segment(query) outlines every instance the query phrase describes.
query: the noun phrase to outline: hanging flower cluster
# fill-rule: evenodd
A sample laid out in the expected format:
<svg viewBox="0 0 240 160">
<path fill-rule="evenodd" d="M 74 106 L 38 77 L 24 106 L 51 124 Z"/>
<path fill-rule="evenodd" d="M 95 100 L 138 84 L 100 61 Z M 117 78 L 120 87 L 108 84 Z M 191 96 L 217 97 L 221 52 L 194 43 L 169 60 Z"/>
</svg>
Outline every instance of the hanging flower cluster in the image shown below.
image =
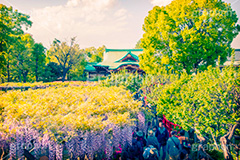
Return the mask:
<svg viewBox="0 0 240 160">
<path fill-rule="evenodd" d="M 95 156 L 101 157 L 109 159 L 115 151 L 123 149 L 127 143 L 131 145 L 133 125 L 141 103 L 133 100 L 131 93 L 120 87 L 79 86 L 81 87 L 72 86 L 59 88 L 51 87 L 44 89 L 30 90 L 22 92 L 20 91 L 10 91 L 0 96 L 0 114 L 3 115 L 0 124 L 0 145 L 9 149 L 11 158 L 20 158 L 23 154 L 23 149 L 26 149 L 37 157 L 46 155 L 51 159 L 65 159 L 64 156 L 75 158 L 82 156 L 87 156 L 90 160 Z"/>
</svg>

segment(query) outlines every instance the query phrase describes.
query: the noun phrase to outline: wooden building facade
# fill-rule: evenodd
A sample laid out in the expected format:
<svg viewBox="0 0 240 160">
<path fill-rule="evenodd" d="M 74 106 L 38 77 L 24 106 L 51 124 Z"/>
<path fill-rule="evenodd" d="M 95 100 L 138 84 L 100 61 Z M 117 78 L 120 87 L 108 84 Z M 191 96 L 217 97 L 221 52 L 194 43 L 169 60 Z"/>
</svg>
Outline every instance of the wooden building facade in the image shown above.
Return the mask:
<svg viewBox="0 0 240 160">
<path fill-rule="evenodd" d="M 87 73 L 88 78 L 93 78 L 97 76 L 106 76 L 114 72 L 117 72 L 123 69 L 125 69 L 130 72 L 137 72 L 141 74 L 142 74 L 145 72 L 139 68 L 139 57 L 138 57 L 143 51 L 143 49 L 106 49 L 103 56 L 103 61 L 99 63 L 88 63 L 84 71 Z"/>
</svg>

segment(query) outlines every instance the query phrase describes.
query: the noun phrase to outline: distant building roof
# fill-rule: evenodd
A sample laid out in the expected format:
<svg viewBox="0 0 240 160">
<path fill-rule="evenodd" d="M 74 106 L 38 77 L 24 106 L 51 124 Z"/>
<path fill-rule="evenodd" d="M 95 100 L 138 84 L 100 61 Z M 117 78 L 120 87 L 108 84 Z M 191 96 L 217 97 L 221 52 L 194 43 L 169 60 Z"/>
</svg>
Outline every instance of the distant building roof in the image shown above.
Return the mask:
<svg viewBox="0 0 240 160">
<path fill-rule="evenodd" d="M 92 66 L 98 64 L 96 63 L 88 63 L 85 68 L 86 71 L 96 71 L 96 69 Z"/>
<path fill-rule="evenodd" d="M 143 49 L 106 49 L 104 54 L 103 61 L 99 63 L 94 64 L 90 64 L 86 66 L 85 71 L 95 71 L 97 70 L 93 67 L 108 67 L 109 70 L 115 70 L 124 65 L 135 65 L 139 66 L 139 57 L 138 57 L 143 51 Z"/>
</svg>

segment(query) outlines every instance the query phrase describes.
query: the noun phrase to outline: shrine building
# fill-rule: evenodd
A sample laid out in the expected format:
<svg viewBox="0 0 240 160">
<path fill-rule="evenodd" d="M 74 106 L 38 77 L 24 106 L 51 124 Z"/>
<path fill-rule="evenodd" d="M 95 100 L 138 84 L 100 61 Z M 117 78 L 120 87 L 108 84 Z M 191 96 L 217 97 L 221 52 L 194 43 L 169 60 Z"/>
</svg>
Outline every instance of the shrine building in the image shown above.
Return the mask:
<svg viewBox="0 0 240 160">
<path fill-rule="evenodd" d="M 142 74 L 145 72 L 139 68 L 139 57 L 138 57 L 143 51 L 143 49 L 106 49 L 103 56 L 103 61 L 99 63 L 88 63 L 84 71 L 87 73 L 87 77 L 89 78 L 93 78 L 97 76 L 106 76 L 112 73 L 117 72 L 123 69 L 125 69 L 130 72 L 137 72 L 141 74 Z"/>
</svg>

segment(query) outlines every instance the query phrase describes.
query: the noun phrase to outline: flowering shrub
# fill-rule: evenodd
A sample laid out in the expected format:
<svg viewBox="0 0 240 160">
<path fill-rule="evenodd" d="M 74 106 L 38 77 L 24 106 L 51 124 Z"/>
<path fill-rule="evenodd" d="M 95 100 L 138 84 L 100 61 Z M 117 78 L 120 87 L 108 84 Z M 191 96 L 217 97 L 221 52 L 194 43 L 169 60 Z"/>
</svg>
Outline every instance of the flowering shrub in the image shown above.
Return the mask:
<svg viewBox="0 0 240 160">
<path fill-rule="evenodd" d="M 54 87 L 52 86 L 56 87 L 60 87 L 75 86 L 93 86 L 97 84 L 97 82 L 77 81 L 67 81 L 63 82 L 59 81 L 54 81 L 56 82 L 51 82 L 45 83 L 41 82 L 29 83 L 18 83 L 12 82 L 4 83 L 0 84 L 0 87 L 3 87 L 11 89 L 19 88 L 23 87 L 21 88 L 30 88 L 34 89 L 41 88 Z"/>
<path fill-rule="evenodd" d="M 142 84 L 143 78 L 144 77 L 136 72 L 134 73 L 130 73 L 126 71 L 128 70 L 122 70 L 116 73 L 112 73 L 111 76 L 106 79 L 101 81 L 100 84 L 102 86 L 108 86 L 106 87 L 115 86 L 122 86 L 124 87 L 132 92 L 137 92 L 140 88 Z"/>
<path fill-rule="evenodd" d="M 51 159 L 63 159 L 64 156 L 75 158 L 81 156 L 87 155 L 90 159 L 97 155 L 109 159 L 115 150 L 120 146 L 123 148 L 127 143 L 131 145 L 133 125 L 139 111 L 140 102 L 134 101 L 130 92 L 120 87 L 79 86 L 81 87 L 70 86 L 58 88 L 52 87 L 44 89 L 30 90 L 22 92 L 20 91 L 10 91 L 0 95 L 0 114 L 2 115 L 0 127 L 0 147 L 4 147 L 10 149 L 10 156 L 17 159 L 23 155 L 23 149 L 28 149 L 33 148 L 31 153 L 38 157 L 42 155 L 46 155 Z M 142 116 L 141 124 L 144 121 Z"/>
</svg>

